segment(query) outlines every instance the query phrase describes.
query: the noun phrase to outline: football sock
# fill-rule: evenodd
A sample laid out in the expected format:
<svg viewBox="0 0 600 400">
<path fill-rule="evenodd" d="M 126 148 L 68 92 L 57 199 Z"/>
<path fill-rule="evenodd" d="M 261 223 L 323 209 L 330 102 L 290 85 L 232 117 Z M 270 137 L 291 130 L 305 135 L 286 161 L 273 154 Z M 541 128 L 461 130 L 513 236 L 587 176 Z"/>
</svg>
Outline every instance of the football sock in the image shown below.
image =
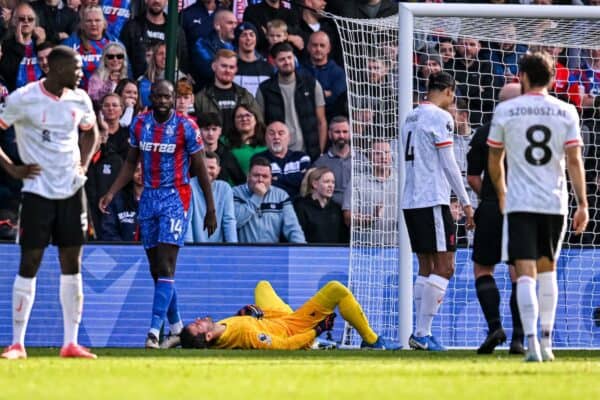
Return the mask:
<svg viewBox="0 0 600 400">
<path fill-rule="evenodd" d="M 436 315 L 443 300 L 449 280 L 438 275 L 431 274 L 426 281 L 423 291 L 419 315 L 417 317 L 417 321 L 415 333 L 416 336 L 421 337 L 431 335 L 431 327 L 434 316 Z"/>
<path fill-rule="evenodd" d="M 170 325 L 170 330 L 171 334 L 178 335 L 181 331 L 183 329 L 183 325 L 181 319 L 178 307 L 177 298 L 177 292 L 175 287 L 173 284 L 173 290 L 169 306 L 167 310 L 167 319 Z"/>
<path fill-rule="evenodd" d="M 416 279 L 414 284 L 413 293 L 415 308 L 415 315 L 418 316 L 420 312 L 423 290 L 425 286 L 425 282 L 427 281 L 427 277 L 422 275 L 418 275 Z"/>
<path fill-rule="evenodd" d="M 36 278 L 26 278 L 16 275 L 13 287 L 12 305 L 13 321 L 13 343 L 17 343 L 24 344 L 25 335 L 28 322 L 35 298 L 36 284 Z"/>
<path fill-rule="evenodd" d="M 64 336 L 63 343 L 65 346 L 71 343 L 77 344 L 79 325 L 81 321 L 83 302 L 83 298 L 82 275 L 79 273 L 72 275 L 66 275 L 62 274 L 60 277 L 60 301 L 62 308 L 63 316 Z"/>
<path fill-rule="evenodd" d="M 538 273 L 538 284 L 539 282 L 538 293 L 540 324 L 542 333 L 542 339 L 545 337 L 550 338 L 554 324 L 558 299 L 558 286 L 555 271 Z"/>
<path fill-rule="evenodd" d="M 512 321 L 513 328 L 512 335 L 512 341 L 518 341 L 523 342 L 524 336 L 522 323 L 517 302 L 517 286 L 516 282 L 513 282 L 510 300 L 510 305 Z"/>
<path fill-rule="evenodd" d="M 155 286 L 152 311 L 152 316 L 150 333 L 154 334 L 158 339 L 161 327 L 166 317 L 167 311 L 171 302 L 171 299 L 173 295 L 174 285 L 174 279 L 169 277 L 159 277 Z"/>
<path fill-rule="evenodd" d="M 350 325 L 354 327 L 365 342 L 372 344 L 376 342 L 378 335 L 372 330 L 364 313 L 360 305 L 348 288 L 336 281 L 327 283 L 315 296 L 316 301 L 322 305 L 327 309 L 333 311 L 337 305 L 341 315 Z"/>
<path fill-rule="evenodd" d="M 477 296 L 480 304 L 488 325 L 489 333 L 493 332 L 498 329 L 502 328 L 499 309 L 500 303 L 500 294 L 493 276 L 491 275 L 485 275 L 478 278 L 475 283 Z"/>
<path fill-rule="evenodd" d="M 269 282 L 264 280 L 259 282 L 255 288 L 254 293 L 255 304 L 261 308 L 264 309 L 276 310 L 284 314 L 289 314 L 293 312 L 292 308 L 281 299 L 274 290 Z"/>
<path fill-rule="evenodd" d="M 518 306 L 522 322 L 524 333 L 527 336 L 537 336 L 537 323 L 539 311 L 536 293 L 536 283 L 535 279 L 529 276 L 520 276 L 517 281 L 517 298 Z"/>
</svg>

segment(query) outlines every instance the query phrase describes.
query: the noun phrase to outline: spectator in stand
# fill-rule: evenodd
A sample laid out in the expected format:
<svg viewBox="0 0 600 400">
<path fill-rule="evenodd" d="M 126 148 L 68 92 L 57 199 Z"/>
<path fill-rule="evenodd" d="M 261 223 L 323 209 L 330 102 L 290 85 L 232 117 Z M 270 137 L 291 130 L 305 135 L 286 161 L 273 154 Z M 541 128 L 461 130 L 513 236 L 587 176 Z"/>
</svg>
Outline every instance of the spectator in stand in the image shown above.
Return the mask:
<svg viewBox="0 0 600 400">
<path fill-rule="evenodd" d="M 560 61 L 560 57 L 564 50 L 564 48 L 556 46 L 548 46 L 543 48 L 543 50 L 551 55 L 555 63 L 555 74 L 553 84 L 550 93 L 563 100 L 576 104 L 577 102 L 576 98 L 572 97 L 573 93 L 576 96 L 580 94 L 579 88 L 576 89 L 570 85 L 571 79 L 571 75 L 569 69 Z"/>
<path fill-rule="evenodd" d="M 504 85 L 506 83 L 518 82 L 518 62 L 522 55 L 526 53 L 528 49 L 526 45 L 516 43 L 516 28 L 514 23 L 507 23 L 504 29 L 504 36 L 503 40 L 491 44 L 491 59 L 494 76 L 500 78 L 496 80 Z"/>
<path fill-rule="evenodd" d="M 182 78 L 177 81 L 176 90 L 175 108 L 176 112 L 180 113 L 195 121 L 197 124 L 197 119 L 195 115 L 194 104 L 194 100 L 193 87 L 187 78 Z"/>
<path fill-rule="evenodd" d="M 340 110 L 336 110 L 335 106 L 340 103 L 340 96 L 345 96 L 347 92 L 345 74 L 343 69 L 334 61 L 328 58 L 331 51 L 331 43 L 328 34 L 322 31 L 311 33 L 307 47 L 309 55 L 309 61 L 304 65 L 306 70 L 319 82 L 323 90 L 325 101 L 326 116 L 327 120 L 340 113 Z"/>
<path fill-rule="evenodd" d="M 569 101 L 581 110 L 591 109 L 594 105 L 594 99 L 600 92 L 600 48 L 589 50 L 589 56 L 581 59 L 580 68 L 572 70 L 569 79 Z"/>
<path fill-rule="evenodd" d="M 238 47 L 238 53 L 237 71 L 234 82 L 240 86 L 245 88 L 255 97 L 260 83 L 270 78 L 274 72 L 274 68 L 256 50 L 258 32 L 255 26 L 248 22 L 243 22 L 235 29 L 235 41 Z"/>
<path fill-rule="evenodd" d="M 250 163 L 251 158 L 256 154 L 267 150 L 265 139 L 265 126 L 259 119 L 257 112 L 250 109 L 243 105 L 238 105 L 234 110 L 234 127 L 228 143 L 232 153 L 241 169 L 244 175 L 244 182 L 249 171 Z"/>
<path fill-rule="evenodd" d="M 191 181 L 192 195 L 189 211 L 189 221 L 188 228 L 185 235 L 185 242 L 204 243 L 237 243 L 236 217 L 235 216 L 233 200 L 233 193 L 229 184 L 217 178 L 220 173 L 219 155 L 211 151 L 206 151 L 204 161 L 208 175 L 211 184 L 215 207 L 217 227 L 213 234 L 210 237 L 204 226 L 204 219 L 206 212 L 206 202 L 203 193 L 196 179 Z"/>
<path fill-rule="evenodd" d="M 266 34 L 268 43 L 268 49 L 266 54 L 268 63 L 274 67 L 276 67 L 274 60 L 270 53 L 270 51 L 275 44 L 286 42 L 292 44 L 288 41 L 288 37 L 289 37 L 287 24 L 283 20 L 275 19 L 267 23 L 267 30 Z M 295 55 L 300 53 L 297 48 L 292 45 L 293 50 Z M 295 56 L 294 60 L 297 67 L 300 66 L 299 62 L 297 57 Z"/>
<path fill-rule="evenodd" d="M 308 193 L 306 196 L 297 198 L 294 202 L 294 208 L 299 221 L 308 243 L 348 243 L 349 239 L 349 231 L 344 222 L 341 206 L 332 200 L 335 186 L 335 178 L 333 172 L 326 167 L 319 167 L 308 173 Z"/>
<path fill-rule="evenodd" d="M 112 41 L 117 40 L 113 37 L 108 35 L 106 31 L 106 22 L 101 8 L 97 6 L 90 6 L 82 9 L 81 14 L 81 18 L 80 29 L 64 40 L 62 44 L 72 48 L 81 56 L 83 63 L 83 70 L 84 76 L 80 83 L 80 87 L 87 91 L 89 80 L 100 64 L 103 51 L 106 46 Z"/>
<path fill-rule="evenodd" d="M 42 72 L 38 64 L 36 51 L 39 44 L 45 42 L 46 36 L 44 28 L 37 26 L 37 17 L 32 7 L 27 3 L 21 3 L 14 10 L 11 21 L 9 37 L 2 41 L 2 46 L 3 56 L 0 62 L 0 73 L 7 83 L 8 91 L 12 91 L 28 83 L 40 79 Z"/>
<path fill-rule="evenodd" d="M 119 122 L 120 126 L 129 127 L 134 116 L 138 114 L 142 109 L 137 85 L 135 81 L 128 79 L 122 79 L 117 85 L 114 92 L 120 96 L 125 109 Z"/>
<path fill-rule="evenodd" d="M 368 18 L 379 18 L 392 16 L 398 13 L 398 6 L 396 2 L 392 0 L 328 0 L 326 10 L 332 13 L 343 17 L 363 19 Z"/>
<path fill-rule="evenodd" d="M 208 37 L 213 27 L 213 21 L 217 7 L 217 2 L 214 0 L 197 0 L 190 6 L 183 10 L 182 15 L 181 25 L 186 36 L 186 41 L 190 47 L 189 52 L 191 53 L 193 45 L 200 39 Z"/>
<path fill-rule="evenodd" d="M 454 140 L 453 147 L 455 158 L 463 179 L 463 183 L 472 205 L 475 209 L 477 205 L 477 194 L 472 189 L 468 183 L 467 176 L 467 154 L 471 146 L 471 142 L 474 132 L 470 124 L 469 111 L 467 108 L 467 101 L 463 98 L 457 98 L 455 104 L 448 106 L 448 111 L 453 117 L 455 130 L 453 140 Z"/>
<path fill-rule="evenodd" d="M 261 83 L 257 96 L 257 101 L 263 113 L 267 124 L 276 121 L 284 121 L 291 134 L 290 149 L 294 151 L 306 151 L 313 161 L 324 152 L 327 139 L 327 125 L 325 117 L 325 101 L 322 87 L 313 77 L 296 73 L 293 50 L 292 46 L 288 43 L 278 43 L 271 50 L 271 55 L 275 60 L 278 70 L 276 76 Z"/>
<path fill-rule="evenodd" d="M 394 79 L 390 72 L 390 59 L 383 51 L 377 49 L 366 59 L 365 84 L 361 85 L 364 92 L 361 93 L 363 105 L 367 110 L 368 108 L 373 115 L 380 114 L 388 116 L 395 115 L 397 106 L 397 91 L 394 87 Z"/>
<path fill-rule="evenodd" d="M 214 73 L 212 66 L 216 53 L 221 49 L 234 50 L 235 29 L 237 24 L 237 20 L 235 16 L 231 11 L 222 9 L 216 12 L 213 21 L 213 29 L 207 37 L 200 37 L 194 45 L 191 55 L 193 77 L 196 82 L 198 88 L 204 88 L 214 80 Z"/>
<path fill-rule="evenodd" d="M 46 41 L 36 46 L 37 54 L 37 62 L 42 72 L 41 78 L 46 77 L 49 70 L 48 57 L 55 45 L 48 41 Z"/>
<path fill-rule="evenodd" d="M 347 224 L 354 226 L 357 240 L 363 243 L 373 243 L 392 244 L 397 243 L 397 220 L 395 216 L 397 212 L 396 196 L 397 192 L 397 183 L 395 179 L 390 142 L 378 138 L 371 143 L 369 155 L 370 166 L 369 171 L 352 178 L 357 180 L 357 186 L 364 189 L 355 193 L 356 197 L 352 199 L 351 185 L 345 192 L 343 204 L 344 219 Z M 352 201 L 356 202 L 355 208 L 358 213 L 352 214 Z"/>
<path fill-rule="evenodd" d="M 495 92 L 494 88 L 498 88 L 502 87 L 500 76 L 495 81 L 492 72 L 492 65 L 489 61 L 485 60 L 483 54 L 480 55 L 481 47 L 479 40 L 469 37 L 461 37 L 456 48 L 457 57 L 452 72 L 457 83 L 457 88 L 460 92 L 467 100 L 470 113 L 470 121 L 474 126 L 479 126 L 491 119 L 495 103 Z"/>
<path fill-rule="evenodd" d="M 212 112 L 202 113 L 198 115 L 198 124 L 203 141 L 207 152 L 210 151 L 216 153 L 219 159 L 220 172 L 216 179 L 225 181 L 233 185 L 237 185 L 246 182 L 246 175 L 240 166 L 238 162 L 228 147 L 220 141 L 222 130 L 222 125 L 220 119 L 219 114 Z"/>
<path fill-rule="evenodd" d="M 423 100 L 427 92 L 427 85 L 429 77 L 432 74 L 442 71 L 442 59 L 439 54 L 431 53 L 419 53 L 417 57 L 417 69 L 413 89 L 416 90 L 420 100 Z"/>
<path fill-rule="evenodd" d="M 289 34 L 287 39 L 296 49 L 301 50 L 304 48 L 304 42 L 302 38 L 299 34 L 299 17 L 294 10 L 285 7 L 284 2 L 280 0 L 265 0 L 260 3 L 249 5 L 245 10 L 243 18 L 244 22 L 249 22 L 258 28 L 259 33 L 258 48 L 261 53 L 267 54 L 268 44 L 266 36 L 268 22 L 277 19 L 284 21 L 287 26 L 287 31 Z"/>
<path fill-rule="evenodd" d="M 164 11 L 167 4 L 167 0 L 146 0 L 146 9 L 145 14 L 141 15 L 134 19 L 128 21 L 123 28 L 120 35 L 120 40 L 126 46 L 129 61 L 131 65 L 134 79 L 140 77 L 147 69 L 146 51 L 156 43 L 166 41 L 166 15 Z M 188 48 L 183 30 L 179 27 L 177 33 L 177 57 L 180 63 L 181 70 L 186 73 L 188 72 Z"/>
<path fill-rule="evenodd" d="M 124 109 L 121 97 L 114 93 L 106 95 L 102 100 L 99 120 L 100 132 L 100 147 L 93 157 L 87 172 L 88 179 L 85 186 L 88 201 L 91 206 L 88 211 L 91 215 L 94 228 L 98 230 L 101 226 L 102 215 L 98 208 L 98 201 L 108 190 L 116 178 L 124 162 L 128 149 L 128 127 L 121 127 L 119 123 Z"/>
<path fill-rule="evenodd" d="M 237 56 L 234 51 L 225 49 L 218 50 L 212 63 L 212 67 L 214 74 L 214 81 L 203 89 L 196 95 L 195 102 L 195 109 L 197 113 L 211 112 L 215 112 L 220 114 L 223 127 L 223 137 L 229 140 L 233 127 L 233 111 L 237 105 L 241 104 L 250 109 L 254 110 L 256 115 L 261 116 L 260 120 L 262 121 L 262 115 L 259 106 L 253 96 L 244 88 L 234 83 L 234 79 L 237 68 Z"/>
<path fill-rule="evenodd" d="M 443 70 L 452 70 L 454 67 L 454 62 L 456 54 L 454 41 L 450 38 L 443 37 L 439 39 L 437 47 L 437 52 L 439 53 L 442 60 Z"/>
<path fill-rule="evenodd" d="M 152 84 L 160 80 L 164 79 L 164 75 L 166 66 L 166 44 L 163 42 L 156 42 L 151 48 L 151 54 L 146 72 L 138 80 L 138 91 L 139 89 L 141 103 L 143 107 L 150 107 L 151 105 L 150 93 Z"/>
<path fill-rule="evenodd" d="M 352 154 L 350 146 L 350 127 L 348 119 L 343 116 L 337 116 L 332 118 L 329 124 L 328 134 L 331 145 L 327 152 L 319 157 L 314 164 L 315 167 L 326 167 L 333 172 L 335 179 L 335 186 L 332 201 L 341 206 L 343 203 L 344 193 L 350 184 L 352 169 Z"/>
<path fill-rule="evenodd" d="M 107 32 L 112 36 L 118 38 L 126 23 L 131 19 L 132 15 L 131 9 L 134 7 L 135 0 L 103 0 L 100 2 L 107 24 Z"/>
<path fill-rule="evenodd" d="M 267 159 L 271 164 L 272 185 L 280 188 L 286 191 L 292 200 L 299 194 L 300 186 L 304 176 L 311 163 L 310 157 L 305 152 L 289 150 L 290 134 L 288 129 L 285 124 L 279 121 L 276 121 L 267 126 L 265 138 L 268 150 L 256 154 L 255 157 L 259 157 Z"/>
<path fill-rule="evenodd" d="M 111 203 L 107 209 L 107 213 L 102 216 L 101 225 L 97 233 L 99 240 L 106 241 L 112 241 L 127 242 L 140 241 L 138 217 L 138 211 L 139 201 L 143 191 L 142 170 L 141 163 L 138 163 L 131 182 L 116 194 Z"/>
<path fill-rule="evenodd" d="M 61 0 L 37 0 L 31 4 L 38 18 L 38 25 L 45 28 L 46 34 L 46 39 L 54 44 L 58 44 L 67 38 L 76 31 L 79 20 L 77 13 L 70 8 L 64 6 Z"/>
<path fill-rule="evenodd" d="M 104 48 L 99 66 L 91 77 L 88 83 L 88 93 L 93 102 L 98 104 L 103 97 L 108 94 L 113 92 L 119 82 L 123 79 L 128 78 L 128 65 L 126 57 L 126 50 L 122 44 L 115 42 L 111 42 Z"/>
<path fill-rule="evenodd" d="M 251 162 L 247 183 L 233 187 L 235 213 L 237 223 L 238 237 L 239 243 L 279 243 L 281 237 L 292 243 L 306 243 L 304 234 L 299 224 L 290 199 L 286 192 L 271 185 L 271 167 L 269 161 L 261 157 L 254 157 Z"/>
<path fill-rule="evenodd" d="M 300 33 L 305 43 L 307 43 L 311 34 L 320 31 L 325 32 L 329 37 L 331 45 L 331 57 L 338 65 L 343 66 L 343 61 L 342 48 L 337 29 L 335 23 L 329 18 L 324 17 L 320 12 L 324 11 L 327 2 L 324 0 L 303 0 L 304 6 L 301 10 L 300 29 Z M 305 53 L 303 59 L 305 59 L 309 56 Z"/>
</svg>

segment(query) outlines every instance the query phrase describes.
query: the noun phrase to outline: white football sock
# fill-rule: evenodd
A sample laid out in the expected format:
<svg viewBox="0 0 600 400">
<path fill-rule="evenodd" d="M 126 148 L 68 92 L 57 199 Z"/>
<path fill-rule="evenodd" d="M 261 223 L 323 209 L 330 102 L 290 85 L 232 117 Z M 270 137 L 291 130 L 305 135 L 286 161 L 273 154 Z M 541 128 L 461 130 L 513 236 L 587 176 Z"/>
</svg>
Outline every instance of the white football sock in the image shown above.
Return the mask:
<svg viewBox="0 0 600 400">
<path fill-rule="evenodd" d="M 64 338 L 64 345 L 71 343 L 77 344 L 79 325 L 81 320 L 83 304 L 83 296 L 82 277 L 80 273 L 72 275 L 61 275 L 60 280 L 60 298 L 63 314 Z"/>
<path fill-rule="evenodd" d="M 553 327 L 555 322 L 555 318 L 558 299 L 558 286 L 556 276 L 556 271 L 538 273 L 538 290 L 539 312 L 542 335 L 541 340 L 543 347 L 551 347 L 551 339 Z"/>
<path fill-rule="evenodd" d="M 183 329 L 183 323 L 181 320 L 173 324 L 170 324 L 170 333 L 174 335 L 179 335 Z"/>
<path fill-rule="evenodd" d="M 25 278 L 17 275 L 14 282 L 13 289 L 12 305 L 13 321 L 13 343 L 17 343 L 24 344 L 26 329 L 35 298 L 36 284 L 36 278 Z"/>
<path fill-rule="evenodd" d="M 523 327 L 524 333 L 527 337 L 532 335 L 537 337 L 537 323 L 539 311 L 536 293 L 536 283 L 535 279 L 529 276 L 520 276 L 517 281 L 517 301 Z"/>
<path fill-rule="evenodd" d="M 443 300 L 449 281 L 439 275 L 431 274 L 425 283 L 423 290 L 419 316 L 417 316 L 417 322 L 415 335 L 419 337 L 431 335 L 431 327 L 433 318 L 436 315 Z"/>
<path fill-rule="evenodd" d="M 415 308 L 415 315 L 417 319 L 421 310 L 421 306 L 423 291 L 427 278 L 426 276 L 418 275 L 416 279 L 414 284 L 413 293 Z"/>
</svg>

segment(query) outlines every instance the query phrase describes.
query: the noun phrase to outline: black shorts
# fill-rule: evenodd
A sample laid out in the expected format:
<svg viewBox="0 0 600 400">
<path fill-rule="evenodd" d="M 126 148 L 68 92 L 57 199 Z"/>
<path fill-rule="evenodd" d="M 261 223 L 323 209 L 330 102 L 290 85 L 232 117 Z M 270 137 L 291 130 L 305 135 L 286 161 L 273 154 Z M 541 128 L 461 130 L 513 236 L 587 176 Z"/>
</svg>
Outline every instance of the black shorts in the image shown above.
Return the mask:
<svg viewBox="0 0 600 400">
<path fill-rule="evenodd" d="M 501 261 L 502 251 L 502 234 L 503 216 L 500 211 L 498 201 L 483 200 L 479 205 L 475 212 L 474 219 L 476 226 L 474 236 L 472 259 L 474 262 L 484 266 L 493 266 Z"/>
<path fill-rule="evenodd" d="M 456 233 L 457 227 L 452 217 L 449 206 L 445 205 L 436 206 L 416 209 L 407 209 L 403 210 L 405 220 L 413 252 L 420 253 L 454 252 L 456 249 Z"/>
<path fill-rule="evenodd" d="M 515 212 L 507 214 L 507 231 L 508 237 L 507 243 L 508 257 L 512 260 L 520 260 L 525 259 L 536 260 L 542 257 L 547 257 L 552 261 L 557 259 L 560 251 L 565 233 L 566 223 L 566 216 L 551 214 L 542 214 L 522 212 Z"/>
<path fill-rule="evenodd" d="M 45 248 L 51 241 L 55 245 L 61 247 L 81 246 L 85 240 L 87 229 L 87 211 L 84 193 L 83 189 L 79 189 L 71 198 L 57 200 L 48 199 L 32 193 L 23 192 L 20 210 L 18 243 L 24 248 Z"/>
</svg>

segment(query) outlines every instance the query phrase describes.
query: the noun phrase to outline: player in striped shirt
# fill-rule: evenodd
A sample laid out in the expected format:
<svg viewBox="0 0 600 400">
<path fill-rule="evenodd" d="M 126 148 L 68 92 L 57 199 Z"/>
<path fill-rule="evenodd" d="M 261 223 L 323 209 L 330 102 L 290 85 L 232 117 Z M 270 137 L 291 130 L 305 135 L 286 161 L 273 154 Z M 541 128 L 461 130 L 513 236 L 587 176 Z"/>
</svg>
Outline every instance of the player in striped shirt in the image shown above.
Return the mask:
<svg viewBox="0 0 600 400">
<path fill-rule="evenodd" d="M 548 88 L 552 83 L 554 72 L 554 63 L 548 53 L 537 53 L 524 55 L 519 62 L 519 76 L 524 94 L 499 104 L 495 111 L 487 141 L 489 148 L 488 168 L 498 196 L 500 208 L 505 216 L 503 245 L 504 259 L 514 260 L 517 274 L 517 300 L 524 331 L 528 344 L 525 361 L 553 361 L 551 338 L 558 298 L 556 267 L 565 231 L 568 212 L 567 180 L 565 174 L 565 160 L 578 205 L 573 217 L 573 229 L 577 235 L 585 230 L 589 218 L 584 171 L 581 152 L 582 143 L 578 113 L 575 107 L 548 95 Z M 542 331 L 541 346 L 537 336 L 538 315 Z M 504 162 L 505 155 L 508 173 L 506 182 Z M 539 285 L 539 299 L 536 295 L 536 278 Z"/>
<path fill-rule="evenodd" d="M 115 194 L 132 179 L 137 161 L 141 158 L 144 189 L 139 205 L 139 220 L 141 237 L 150 265 L 150 269 L 155 285 L 151 325 L 146 342 L 146 348 L 159 348 L 159 332 L 165 318 L 169 321 L 172 336 L 166 346 L 170 347 L 178 343 L 178 335 L 183 327 L 177 305 L 177 296 L 174 284 L 174 279 L 178 250 L 184 243 L 185 232 L 188 226 L 188 211 L 191 197 L 190 178 L 190 169 L 197 176 L 206 200 L 207 210 L 204 222 L 204 226 L 210 236 L 216 228 L 215 208 L 211 188 L 203 158 L 202 145 L 198 128 L 194 122 L 174 110 L 174 87 L 169 81 L 160 81 L 152 85 L 151 97 L 154 109 L 136 116 L 130 127 L 130 147 L 126 162 L 117 178 L 105 196 L 100 199 L 99 206 L 102 212 L 106 212 L 106 208 Z"/>
</svg>

